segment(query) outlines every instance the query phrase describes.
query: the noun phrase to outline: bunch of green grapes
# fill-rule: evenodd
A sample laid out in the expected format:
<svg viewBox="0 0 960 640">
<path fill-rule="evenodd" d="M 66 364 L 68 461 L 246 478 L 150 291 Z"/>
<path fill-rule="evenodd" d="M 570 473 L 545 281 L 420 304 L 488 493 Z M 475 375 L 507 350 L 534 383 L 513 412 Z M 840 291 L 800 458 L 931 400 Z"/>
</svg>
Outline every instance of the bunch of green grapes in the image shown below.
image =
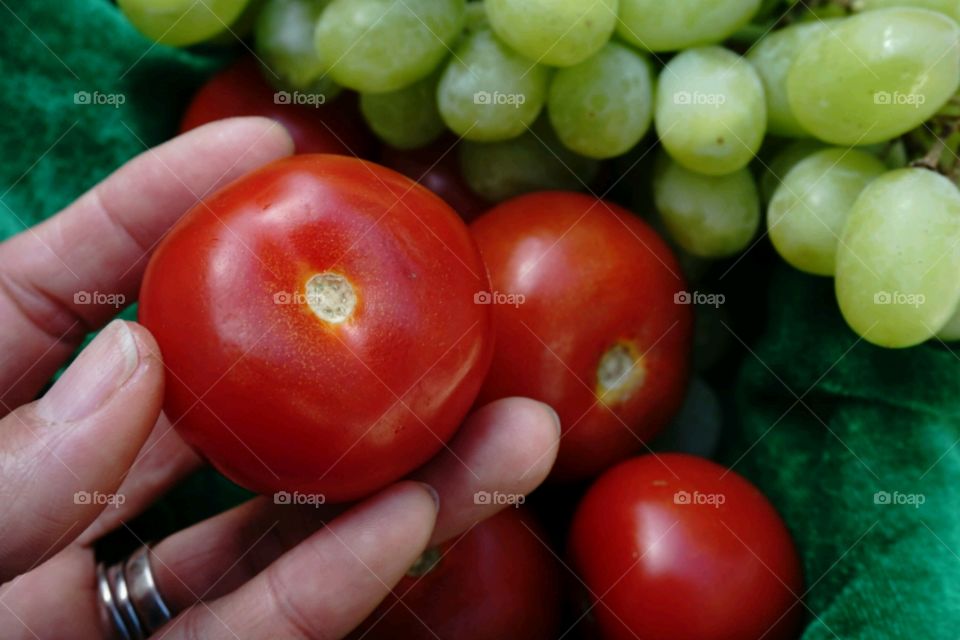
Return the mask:
<svg viewBox="0 0 960 640">
<path fill-rule="evenodd" d="M 673 0 L 223 0 L 117 0 L 120 8 L 145 35 L 167 45 L 184 46 L 246 37 L 245 23 L 252 24 L 253 47 L 270 82 L 285 90 L 333 95 L 344 89 L 358 92 L 361 116 L 386 145 L 403 150 L 425 147 L 449 131 L 462 140 L 457 153 L 466 184 L 494 203 L 524 192 L 547 189 L 592 190 L 598 180 L 635 182 L 633 190 L 650 193 L 656 223 L 685 257 L 697 261 L 727 259 L 769 241 L 787 263 L 810 274 L 835 278 L 839 306 L 849 324 L 867 340 L 888 347 L 905 347 L 931 338 L 960 339 L 960 159 L 960 0 Z M 609 177 L 631 158 L 656 157 L 647 170 Z"/>
</svg>

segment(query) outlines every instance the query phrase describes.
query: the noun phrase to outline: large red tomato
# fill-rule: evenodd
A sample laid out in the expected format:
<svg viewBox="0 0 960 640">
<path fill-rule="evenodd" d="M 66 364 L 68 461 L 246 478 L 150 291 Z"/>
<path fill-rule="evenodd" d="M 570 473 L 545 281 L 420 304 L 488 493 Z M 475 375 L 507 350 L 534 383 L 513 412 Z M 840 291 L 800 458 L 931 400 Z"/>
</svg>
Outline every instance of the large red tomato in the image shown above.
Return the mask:
<svg viewBox="0 0 960 640">
<path fill-rule="evenodd" d="M 539 526 L 523 509 L 507 508 L 459 537 L 427 553 L 365 622 L 349 638 L 355 640 L 556 640 L 560 618 L 560 573 L 557 561 L 546 545 L 546 538 Z"/>
<path fill-rule="evenodd" d="M 569 541 L 571 561 L 586 586 L 590 612 L 601 638 L 614 640 L 642 638 L 680 640 L 782 640 L 797 637 L 804 610 L 798 600 L 804 588 L 800 565 L 790 534 L 774 508 L 756 488 L 736 473 L 703 459 L 681 454 L 647 455 L 624 462 L 601 476 L 583 498 L 574 518 Z"/>
<path fill-rule="evenodd" d="M 453 210 L 432 193 L 391 170 L 347 156 L 302 155 L 277 161 L 232 183 L 191 210 L 164 239 L 149 263 L 141 293 L 140 319 L 158 340 L 168 371 L 165 409 L 183 437 L 229 478 L 250 489 L 266 493 L 280 490 L 321 493 L 333 501 L 358 498 L 400 477 L 430 458 L 455 431 L 474 399 L 490 360 L 491 348 L 490 309 L 474 302 L 476 294 L 488 290 L 484 267 L 468 230 Z"/>
<path fill-rule="evenodd" d="M 451 136 L 446 136 L 426 147 L 412 150 L 399 150 L 385 145 L 381 150 L 380 161 L 386 166 L 394 169 L 416 181 L 436 193 L 455 209 L 466 221 L 471 221 L 490 207 L 490 203 L 472 191 L 461 174 L 457 151 L 457 140 Z"/>
<path fill-rule="evenodd" d="M 572 479 L 593 475 L 642 448 L 642 443 L 660 431 L 681 406 L 688 378 L 688 361 L 692 328 L 692 310 L 676 295 L 684 289 L 680 268 L 668 247 L 649 226 L 624 209 L 589 196 L 561 191 L 525 195 L 500 204 L 474 222 L 471 227 L 489 271 L 493 294 L 485 300 L 493 306 L 496 341 L 494 360 L 480 395 L 483 402 L 507 396 L 528 396 L 554 406 L 564 429 L 553 478 Z"/>
<path fill-rule="evenodd" d="M 279 92 L 266 82 L 256 61 L 250 57 L 242 57 L 238 61 L 212 77 L 194 96 L 181 122 L 181 133 L 216 120 L 241 116 L 261 116 L 271 118 L 281 123 L 294 139 L 297 153 L 329 153 L 368 156 L 375 142 L 360 116 L 355 95 L 346 93 L 324 105 L 313 107 L 297 104 L 284 104 L 277 99 Z"/>
</svg>

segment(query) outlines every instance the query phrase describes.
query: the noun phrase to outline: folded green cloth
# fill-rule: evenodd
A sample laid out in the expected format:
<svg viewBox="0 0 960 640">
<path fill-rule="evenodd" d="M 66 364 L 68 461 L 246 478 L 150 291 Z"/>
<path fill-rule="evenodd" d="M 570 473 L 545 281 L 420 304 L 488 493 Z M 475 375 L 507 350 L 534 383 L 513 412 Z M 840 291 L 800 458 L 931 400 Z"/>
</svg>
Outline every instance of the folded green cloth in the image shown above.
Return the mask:
<svg viewBox="0 0 960 640">
<path fill-rule="evenodd" d="M 960 353 L 936 343 L 901 351 L 879 349 L 862 341 L 846 327 L 837 307 L 831 280 L 808 277 L 782 265 L 771 282 L 767 330 L 750 348 L 738 380 L 736 425 L 723 459 L 734 467 L 755 481 L 773 500 L 793 532 L 804 559 L 811 619 L 803 639 L 954 639 L 960 637 L 960 507 L 957 488 L 960 477 Z"/>
</svg>

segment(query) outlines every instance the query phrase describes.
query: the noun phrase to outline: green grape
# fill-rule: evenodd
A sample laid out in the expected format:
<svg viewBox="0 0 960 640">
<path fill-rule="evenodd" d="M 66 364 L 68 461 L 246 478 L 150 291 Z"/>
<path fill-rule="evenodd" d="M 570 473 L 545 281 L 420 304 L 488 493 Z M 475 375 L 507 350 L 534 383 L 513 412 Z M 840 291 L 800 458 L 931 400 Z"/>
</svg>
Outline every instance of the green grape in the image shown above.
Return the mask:
<svg viewBox="0 0 960 640">
<path fill-rule="evenodd" d="M 911 7 L 924 8 L 942 13 L 952 18 L 956 21 L 960 22 L 960 0 L 852 0 L 851 4 L 854 11 L 865 11 L 893 7 Z"/>
<path fill-rule="evenodd" d="M 960 340 L 960 308 L 958 308 L 952 317 L 936 335 L 941 340 L 950 342 Z"/>
<path fill-rule="evenodd" d="M 770 202 L 767 221 L 770 239 L 781 256 L 790 264 L 800 270 L 817 275 L 832 276 L 834 272 L 837 246 L 850 210 L 859 195 L 870 182 L 887 171 L 886 166 L 872 154 L 852 149 L 832 148 L 818 151 L 795 165 L 786 176 Z"/>
<path fill-rule="evenodd" d="M 618 0 L 484 0 L 491 25 L 498 36 L 515 50 L 530 59 L 548 65 L 565 67 L 582 62 L 601 49 L 613 34 L 617 21 Z"/>
<path fill-rule="evenodd" d="M 651 51 L 671 51 L 720 42 L 745 25 L 760 8 L 761 0 L 679 0 L 665 5 L 663 0 L 621 0 L 617 33 L 625 41 Z"/>
<path fill-rule="evenodd" d="M 239 17 L 250 0 L 117 0 L 118 7 L 139 31 L 156 42 L 174 46 L 188 46 L 216 37 Z"/>
<path fill-rule="evenodd" d="M 489 30 L 482 30 L 464 37 L 442 75 L 437 94 L 441 116 L 449 128 L 466 139 L 484 142 L 504 140 L 521 135 L 537 118 L 545 103 L 549 79 L 549 69 L 524 58 L 507 47 Z"/>
<path fill-rule="evenodd" d="M 338 87 L 327 74 L 328 69 L 320 60 L 314 45 L 314 34 L 316 25 L 324 8 L 328 5 L 330 0 L 267 0 L 262 8 L 255 25 L 255 45 L 258 56 L 266 68 L 265 77 L 280 89 L 308 92 L 324 95 L 328 100 L 338 93 Z"/>
<path fill-rule="evenodd" d="M 821 30 L 799 52 L 788 74 L 787 86 L 790 106 L 800 124 L 818 138 L 837 145 L 864 145 L 891 139 L 919 126 L 937 112 L 956 91 L 960 82 L 960 27 L 944 15 L 917 8 L 887 8 L 855 15 Z"/>
<path fill-rule="evenodd" d="M 404 87 L 430 74 L 443 60 L 463 28 L 466 10 L 466 0 L 332 0 L 323 13 L 316 27 L 315 44 L 319 59 L 335 82 L 358 91 L 372 93 L 393 91 Z"/>
<path fill-rule="evenodd" d="M 645 57 L 620 43 L 610 42 L 594 56 L 577 65 L 558 70 L 554 75 L 549 91 L 547 109 L 550 121 L 564 145 L 582 155 L 601 159 L 621 155 L 637 144 L 649 129 L 652 116 L 653 102 L 653 79 L 651 66 Z"/>
<path fill-rule="evenodd" d="M 526 133 L 510 140 L 491 143 L 463 142 L 459 147 L 460 166 L 464 179 L 473 191 L 492 202 L 499 202 L 521 194 L 543 190 L 584 190 L 595 178 L 599 170 L 599 162 L 567 151 L 558 141 L 547 123 L 541 119 Z"/>
<path fill-rule="evenodd" d="M 426 78 L 397 91 L 386 93 L 360 94 L 360 109 L 367 123 L 376 135 L 391 146 L 400 149 L 411 149 L 425 146 L 441 135 L 445 130 L 445 126 L 440 116 L 436 102 L 436 91 L 440 73 L 435 73 Z"/>
<path fill-rule="evenodd" d="M 868 341 L 884 347 L 901 348 L 916 345 L 930 338 L 950 320 L 960 300 L 960 190 L 947 178 L 926 169 L 912 168 L 892 171 L 874 180 L 859 196 L 850 212 L 837 252 L 836 269 L 836 291 L 841 310 L 848 324 Z"/>
<path fill-rule="evenodd" d="M 815 152 L 824 148 L 823 143 L 812 139 L 801 139 L 794 141 L 777 151 L 768 164 L 764 164 L 759 183 L 762 204 L 767 205 L 789 171 L 799 162 Z"/>
<path fill-rule="evenodd" d="M 768 129 L 771 134 L 792 137 L 809 137 L 810 135 L 800 124 L 792 113 L 787 94 L 787 78 L 789 69 L 799 50 L 817 33 L 827 27 L 828 23 L 820 21 L 812 21 L 792 25 L 783 29 L 769 32 L 747 53 L 746 57 L 757 71 L 764 85 L 767 107 Z"/>
<path fill-rule="evenodd" d="M 662 71 L 656 100 L 655 123 L 661 142 L 673 158 L 691 170 L 708 175 L 720 175 L 737 171 L 748 164 L 762 143 L 766 126 L 766 108 L 762 82 L 753 67 L 737 54 L 718 46 L 686 50 L 672 59 Z"/>
<path fill-rule="evenodd" d="M 696 256 L 714 258 L 731 256 L 746 248 L 756 233 L 760 220 L 759 196 L 753 176 L 745 169 L 721 176 L 702 175 L 688 170 L 664 154 L 657 162 L 653 180 L 655 206 L 670 236 L 680 247 Z"/>
</svg>

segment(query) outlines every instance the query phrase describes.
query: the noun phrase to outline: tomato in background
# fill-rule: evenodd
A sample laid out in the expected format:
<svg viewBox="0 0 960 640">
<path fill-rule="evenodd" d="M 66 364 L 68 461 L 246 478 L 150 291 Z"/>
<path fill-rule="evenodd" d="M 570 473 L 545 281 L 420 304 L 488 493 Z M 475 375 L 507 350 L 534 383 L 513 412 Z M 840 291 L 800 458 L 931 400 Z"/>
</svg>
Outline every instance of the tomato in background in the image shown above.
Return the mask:
<svg viewBox="0 0 960 640">
<path fill-rule="evenodd" d="M 537 522 L 522 508 L 509 507 L 437 549 L 429 551 L 357 630 L 347 637 L 353 640 L 554 640 L 559 636 L 560 612 L 560 570 L 558 561 L 546 545 L 546 537 Z"/>
<path fill-rule="evenodd" d="M 590 488 L 577 509 L 570 533 L 569 553 L 572 564 L 586 586 L 590 614 L 597 627 L 596 637 L 611 640 L 662 638 L 676 640 L 786 640 L 798 637 L 804 609 L 798 600 L 804 589 L 801 567 L 791 536 L 777 512 L 758 489 L 734 472 L 702 458 L 680 454 L 635 457 L 606 472 Z"/>
<path fill-rule="evenodd" d="M 195 94 L 181 122 L 181 133 L 216 120 L 241 116 L 261 116 L 276 120 L 287 129 L 294 141 L 297 153 L 330 153 L 368 157 L 376 143 L 360 115 L 355 94 L 345 92 L 328 103 L 317 107 L 295 104 L 280 104 L 275 100 L 278 90 L 269 85 L 255 59 L 245 55 L 211 78 Z"/>
<path fill-rule="evenodd" d="M 412 150 L 399 150 L 384 144 L 381 150 L 380 161 L 386 166 L 396 170 L 436 193 L 455 209 L 467 222 L 471 221 L 489 208 L 491 204 L 470 189 L 461 174 L 456 146 L 459 142 L 449 134 L 424 148 Z"/>
<path fill-rule="evenodd" d="M 492 346 L 490 307 L 475 304 L 475 296 L 489 287 L 475 242 L 455 212 L 434 194 L 387 168 L 346 156 L 300 155 L 278 161 L 239 179 L 202 202 L 182 218 L 156 250 L 148 266 L 140 297 L 140 320 L 157 338 L 168 372 L 164 408 L 182 436 L 227 477 L 256 492 L 295 491 L 323 494 L 330 502 L 354 499 L 374 491 L 424 463 L 452 436 L 474 400 L 489 363 Z"/>
<path fill-rule="evenodd" d="M 508 396 L 528 396 L 552 405 L 559 414 L 563 433 L 553 479 L 570 480 L 589 477 L 636 452 L 666 425 L 682 404 L 688 380 L 693 310 L 678 295 L 685 287 L 677 261 L 663 240 L 645 223 L 622 207 L 573 192 L 543 192 L 516 197 L 491 209 L 470 226 L 490 273 L 496 343 L 493 363 L 480 394 L 482 403 Z"/>
</svg>

